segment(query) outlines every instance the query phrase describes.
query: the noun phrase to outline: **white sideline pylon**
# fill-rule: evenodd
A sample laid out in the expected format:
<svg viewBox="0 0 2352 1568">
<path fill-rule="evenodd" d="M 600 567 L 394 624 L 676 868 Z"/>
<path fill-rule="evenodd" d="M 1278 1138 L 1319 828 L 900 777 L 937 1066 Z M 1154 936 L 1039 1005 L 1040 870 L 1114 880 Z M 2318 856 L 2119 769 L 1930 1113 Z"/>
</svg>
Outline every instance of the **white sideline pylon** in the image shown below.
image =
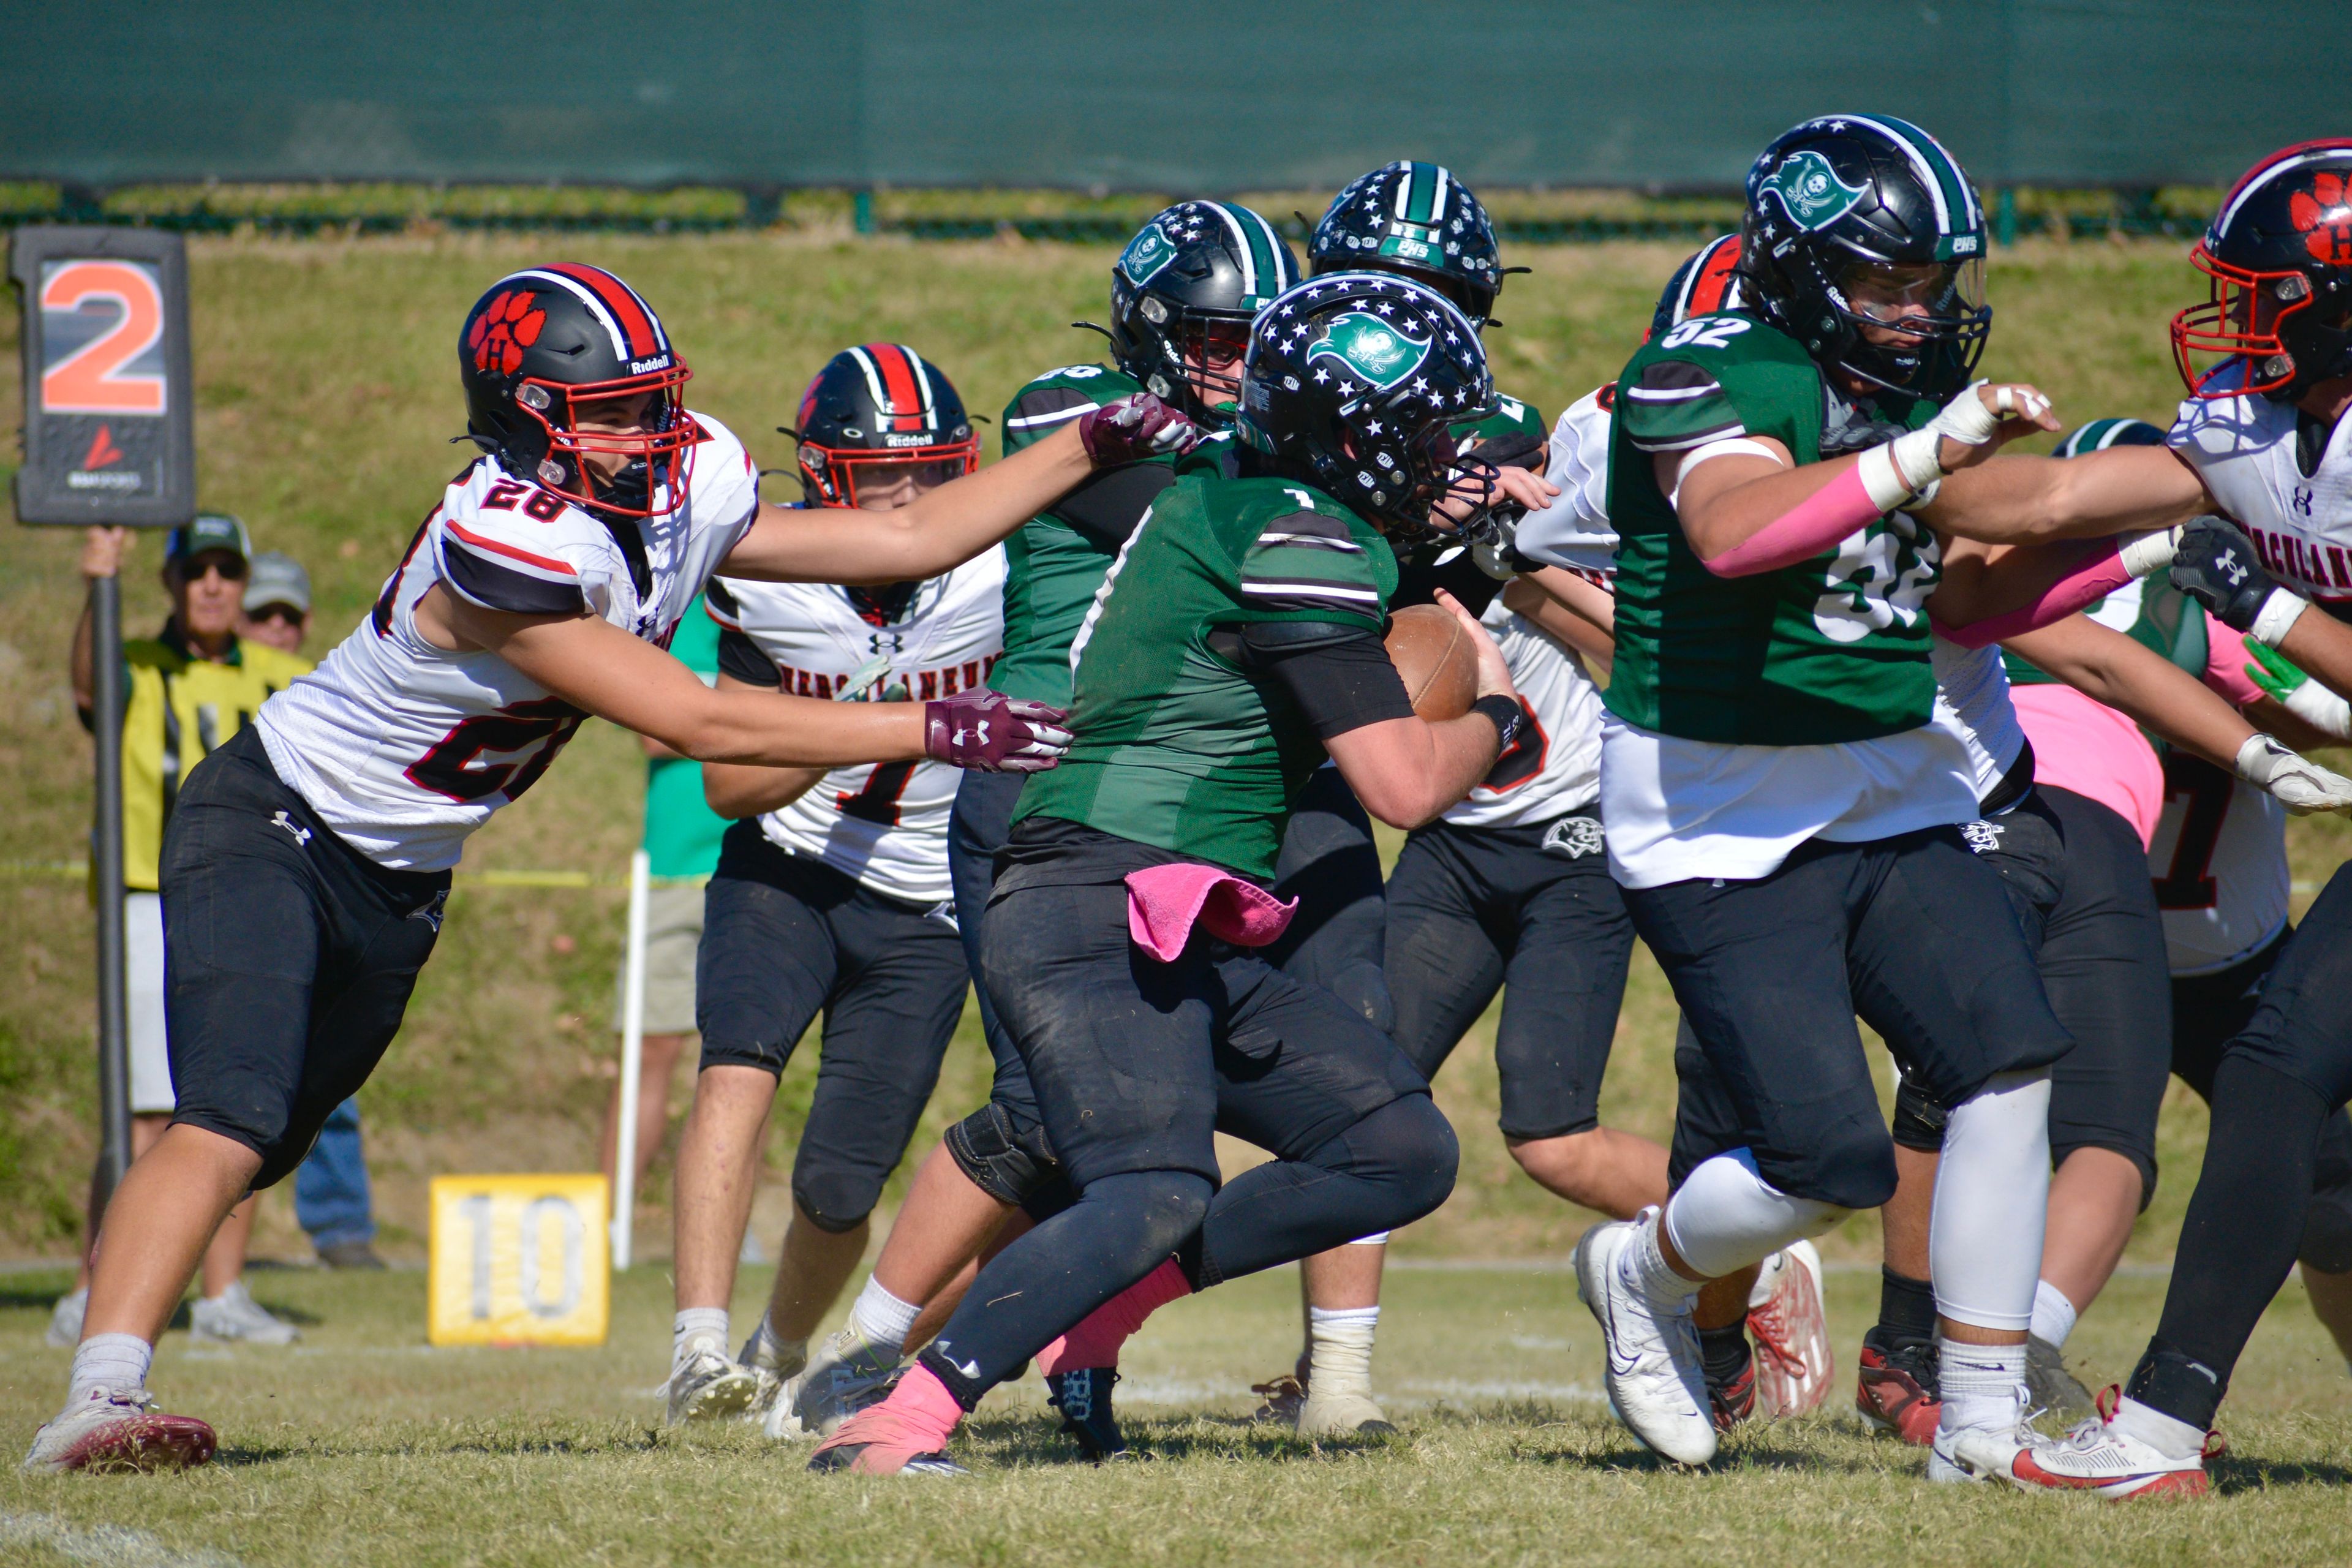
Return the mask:
<svg viewBox="0 0 2352 1568">
<path fill-rule="evenodd" d="M 650 877 L 650 856 L 641 847 L 631 855 L 623 1004 L 623 1031 L 620 1068 L 620 1101 L 615 1146 L 614 1209 L 610 1221 L 612 1263 L 615 1269 L 627 1269 L 631 1265 L 644 1010 L 644 996 Z"/>
</svg>

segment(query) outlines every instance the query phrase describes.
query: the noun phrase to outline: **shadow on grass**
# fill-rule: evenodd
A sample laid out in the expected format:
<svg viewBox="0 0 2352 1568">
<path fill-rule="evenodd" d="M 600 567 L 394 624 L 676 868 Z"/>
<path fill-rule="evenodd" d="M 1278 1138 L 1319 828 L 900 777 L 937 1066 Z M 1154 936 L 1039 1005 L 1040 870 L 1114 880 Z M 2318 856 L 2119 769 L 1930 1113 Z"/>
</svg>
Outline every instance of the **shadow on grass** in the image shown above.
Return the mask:
<svg viewBox="0 0 2352 1568">
<path fill-rule="evenodd" d="M 2280 1461 L 2239 1457 L 2231 1453 L 2207 1460 L 2208 1472 L 2214 1491 L 2224 1496 L 2311 1485 L 2341 1487 L 2352 1481 L 2352 1469 L 2326 1461 Z"/>
<path fill-rule="evenodd" d="M 1410 1448 L 1412 1439 L 1404 1434 L 1309 1441 L 1283 1427 L 1232 1415 L 1203 1414 L 1171 1419 L 1125 1420 L 1121 1424 L 1130 1450 L 1113 1466 L 1199 1458 L 1328 1462 L 1337 1458 Z M 965 1429 L 974 1457 L 988 1466 L 1017 1467 L 1086 1466 L 1090 1464 L 1073 1439 L 1062 1434 L 1050 1419 L 1011 1415 L 971 1422 Z"/>
</svg>

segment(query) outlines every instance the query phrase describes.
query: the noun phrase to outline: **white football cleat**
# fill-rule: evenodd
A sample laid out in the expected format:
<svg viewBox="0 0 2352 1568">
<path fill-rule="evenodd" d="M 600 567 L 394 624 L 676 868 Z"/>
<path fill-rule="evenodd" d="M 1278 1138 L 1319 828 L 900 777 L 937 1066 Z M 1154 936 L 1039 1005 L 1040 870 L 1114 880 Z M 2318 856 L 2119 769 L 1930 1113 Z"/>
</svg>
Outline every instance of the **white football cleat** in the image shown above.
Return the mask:
<svg viewBox="0 0 2352 1568">
<path fill-rule="evenodd" d="M 69 1404 L 57 1417 L 38 1429 L 22 1468 L 30 1472 L 152 1470 L 184 1468 L 205 1463 L 214 1454 L 216 1439 L 212 1427 L 199 1419 L 160 1413 L 146 1390 L 98 1388 L 85 1399 Z"/>
<path fill-rule="evenodd" d="M 873 1347 L 856 1328 L 845 1326 L 826 1339 L 800 1374 L 786 1383 L 769 1410 L 761 1429 L 769 1438 L 783 1441 L 830 1437 L 850 1416 L 887 1397 L 899 1373 L 899 1359 Z"/>
<path fill-rule="evenodd" d="M 806 1364 L 808 1358 L 804 1342 L 780 1350 L 776 1343 L 756 1329 L 736 1358 L 739 1363 L 753 1372 L 759 1384 L 740 1417 L 746 1421 L 761 1425 Z"/>
<path fill-rule="evenodd" d="M 271 1314 L 253 1299 L 242 1279 L 233 1282 L 219 1299 L 198 1299 L 192 1308 L 192 1338 L 197 1342 L 236 1342 L 278 1346 L 294 1343 L 301 1336 L 294 1325 Z"/>
<path fill-rule="evenodd" d="M 78 1345 L 81 1337 L 89 1293 L 86 1286 L 59 1298 L 54 1305 L 51 1318 L 44 1337 L 47 1344 L 53 1348 L 71 1350 Z"/>
<path fill-rule="evenodd" d="M 1747 1327 L 1755 1346 L 1755 1382 L 1758 1414 L 1769 1420 L 1818 1409 L 1827 1397 L 1836 1373 L 1825 1313 L 1821 1258 L 1811 1242 L 1801 1239 L 1767 1258 L 1750 1296 Z"/>
<path fill-rule="evenodd" d="M 1381 1436 L 1396 1434 L 1397 1428 L 1389 1421 L 1380 1405 L 1368 1394 L 1343 1391 L 1326 1392 L 1319 1384 L 1310 1382 L 1295 1419 L 1296 1429 L 1302 1437 Z"/>
<path fill-rule="evenodd" d="M 1947 1428 L 1938 1426 L 1930 1441 L 1926 1479 L 1936 1483 L 1970 1483 L 2011 1479 L 2021 1456 L 2044 1439 L 2021 1417 L 2012 1426 Z"/>
<path fill-rule="evenodd" d="M 2018 1458 L 2007 1479 L 2021 1489 L 2083 1491 L 2111 1500 L 2165 1495 L 2203 1496 L 2210 1486 L 2203 1462 L 2209 1454 L 2219 1451 L 2210 1433 L 2200 1452 L 2184 1458 L 2171 1457 L 2116 1424 L 2116 1391 L 2109 1388 L 2098 1399 L 2099 1415 L 2079 1424 L 2064 1438 L 2042 1440 Z"/>
<path fill-rule="evenodd" d="M 668 1426 L 741 1415 L 759 1394 L 761 1373 L 730 1360 L 722 1351 L 703 1343 L 695 1348 L 686 1360 L 675 1366 L 665 1386 L 667 1396 L 666 1419 Z"/>
<path fill-rule="evenodd" d="M 1604 1338 L 1604 1387 L 1618 1415 L 1642 1442 L 1668 1459 L 1685 1465 L 1706 1465 L 1716 1454 L 1718 1436 L 1711 1415 L 1691 1297 L 1658 1301 L 1630 1284 L 1619 1262 L 1645 1226 L 1661 1222 L 1654 1206 L 1630 1222 L 1608 1222 L 1592 1226 L 1580 1241 L 1574 1258 L 1579 1294 L 1601 1328 Z"/>
</svg>

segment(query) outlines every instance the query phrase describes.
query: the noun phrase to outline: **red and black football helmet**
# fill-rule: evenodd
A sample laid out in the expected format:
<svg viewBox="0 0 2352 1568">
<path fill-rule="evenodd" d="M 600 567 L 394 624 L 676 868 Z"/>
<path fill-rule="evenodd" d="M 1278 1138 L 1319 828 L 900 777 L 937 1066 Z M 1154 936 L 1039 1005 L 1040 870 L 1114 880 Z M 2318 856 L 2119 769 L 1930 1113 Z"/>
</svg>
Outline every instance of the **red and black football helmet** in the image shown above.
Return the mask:
<svg viewBox="0 0 2352 1568">
<path fill-rule="evenodd" d="M 2352 373 L 2352 139 L 2305 142 L 2273 153 L 2248 171 L 2225 199 L 2189 260 L 2210 279 L 2209 300 L 2176 314 L 2171 329 L 2177 365 L 2192 396 L 2211 399 L 2255 393 L 2290 403 L 2317 382 Z"/>
<path fill-rule="evenodd" d="M 467 398 L 468 433 L 515 478 L 536 483 L 573 504 L 612 515 L 639 518 L 665 514 L 682 504 L 697 428 L 683 406 L 682 389 L 691 374 L 673 350 L 659 319 L 635 289 L 604 269 L 579 264 L 557 264 L 511 272 L 485 293 L 467 315 L 459 343 L 461 376 Z M 594 457 L 622 459 L 609 478 L 583 464 Z M 646 398 L 642 413 L 625 418 L 624 405 Z"/>
<path fill-rule="evenodd" d="M 911 479 L 920 491 L 976 471 L 979 440 L 960 395 L 944 374 L 906 345 L 878 342 L 852 347 L 834 356 L 810 383 L 800 402 L 797 427 L 778 427 L 799 441 L 799 468 L 808 505 L 835 508 L 872 506 Z"/>
</svg>

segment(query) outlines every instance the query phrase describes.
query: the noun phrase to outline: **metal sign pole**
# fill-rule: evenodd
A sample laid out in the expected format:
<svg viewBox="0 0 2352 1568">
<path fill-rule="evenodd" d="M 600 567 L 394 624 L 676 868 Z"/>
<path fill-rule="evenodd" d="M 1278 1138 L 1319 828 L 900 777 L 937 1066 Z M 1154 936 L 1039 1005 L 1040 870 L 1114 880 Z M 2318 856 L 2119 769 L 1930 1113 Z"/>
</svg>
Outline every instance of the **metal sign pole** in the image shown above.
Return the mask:
<svg viewBox="0 0 2352 1568">
<path fill-rule="evenodd" d="M 642 847 L 633 852 L 630 869 L 624 983 L 624 1018 L 614 1165 L 614 1205 L 611 1219 L 613 1268 L 625 1271 L 632 1264 L 638 1117 L 640 1104 L 646 946 L 648 938 L 649 856 Z"/>
<path fill-rule="evenodd" d="M 89 584 L 93 639 L 93 724 L 95 746 L 94 848 L 95 852 L 99 1023 L 99 1079 L 102 1139 L 94 1206 L 100 1212 L 130 1166 L 131 1151 L 125 954 L 124 852 L 121 756 L 124 677 L 119 578 L 109 575 Z"/>
<path fill-rule="evenodd" d="M 16 228 L 10 235 L 8 269 L 23 305 L 24 459 L 11 487 L 18 520 L 33 526 L 166 528 L 188 522 L 194 514 L 195 478 L 185 249 L 181 237 L 156 231 L 37 225 Z M 89 585 L 93 643 L 94 816 L 100 1145 L 94 1194 L 100 1210 L 131 1164 L 122 762 L 125 687 L 119 580 L 107 576 Z"/>
</svg>

